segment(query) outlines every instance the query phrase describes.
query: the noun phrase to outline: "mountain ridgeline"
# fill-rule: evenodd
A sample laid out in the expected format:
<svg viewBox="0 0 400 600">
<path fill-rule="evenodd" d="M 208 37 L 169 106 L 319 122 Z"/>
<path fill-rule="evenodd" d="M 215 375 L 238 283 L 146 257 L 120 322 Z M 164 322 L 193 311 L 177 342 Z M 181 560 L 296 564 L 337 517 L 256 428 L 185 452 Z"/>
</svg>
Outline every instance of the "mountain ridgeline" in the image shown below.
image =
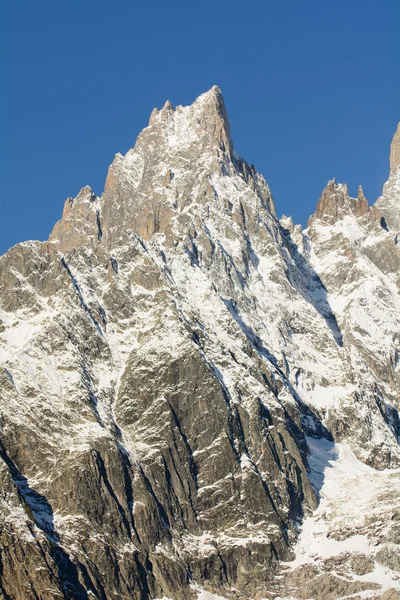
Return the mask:
<svg viewBox="0 0 400 600">
<path fill-rule="evenodd" d="M 16 245 L 0 258 L 0 599 L 135 600 L 212 598 L 206 591 L 229 599 L 294 598 L 339 598 L 369 590 L 371 598 L 398 598 L 396 588 L 364 574 L 400 570 L 400 514 L 397 509 L 400 485 L 400 125 L 394 137 L 390 158 L 390 176 L 381 197 L 370 207 L 360 187 L 357 198 L 350 197 L 346 186 L 329 181 L 305 230 L 286 217 L 277 218 L 271 192 L 263 177 L 235 153 L 221 90 L 215 86 L 189 106 L 155 108 L 135 147 L 112 161 L 101 198 L 87 186 L 68 201 L 47 242 L 30 241 Z M 322 496 L 313 473 L 316 447 L 349 448 L 372 482 L 384 474 L 386 487 L 378 492 L 380 512 L 372 507 L 357 530 L 345 518 L 328 523 L 337 542 L 364 535 L 370 553 L 348 552 L 295 567 L 299 527 L 317 511 Z"/>
</svg>

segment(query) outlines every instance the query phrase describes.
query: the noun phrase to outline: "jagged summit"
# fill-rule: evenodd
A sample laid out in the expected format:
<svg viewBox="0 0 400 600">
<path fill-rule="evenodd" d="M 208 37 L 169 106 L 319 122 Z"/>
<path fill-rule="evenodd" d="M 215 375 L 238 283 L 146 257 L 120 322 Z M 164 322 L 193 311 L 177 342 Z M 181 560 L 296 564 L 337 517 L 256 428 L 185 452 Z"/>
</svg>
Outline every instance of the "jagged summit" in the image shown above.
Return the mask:
<svg viewBox="0 0 400 600">
<path fill-rule="evenodd" d="M 362 186 L 363 185 L 359 185 L 357 193 L 357 197 L 359 201 L 368 200 L 366 200 Z"/>
<path fill-rule="evenodd" d="M 222 93 L 219 87 L 214 85 L 211 89 L 201 95 L 190 105 L 174 107 L 168 99 L 161 109 L 153 108 L 148 126 L 139 134 L 136 145 L 124 156 L 117 153 L 106 178 L 105 190 L 98 209 L 94 238 L 101 218 L 104 223 L 105 240 L 122 235 L 117 224 L 112 223 L 114 214 L 119 213 L 119 224 L 128 230 L 135 229 L 146 239 L 159 232 L 171 233 L 170 222 L 176 211 L 180 212 L 191 200 L 189 176 L 184 175 L 182 184 L 182 169 L 175 169 L 174 165 L 183 161 L 203 167 L 201 176 L 196 172 L 193 179 L 207 178 L 207 162 L 209 171 L 240 169 L 244 177 L 253 180 L 252 187 L 256 188 L 254 174 L 269 195 L 265 203 L 272 215 L 276 213 L 271 195 L 262 177 L 252 173 L 252 168 L 234 154 L 228 117 Z M 356 199 L 349 196 L 346 184 L 338 184 L 334 177 L 326 186 L 317 205 L 315 215 L 310 217 L 309 224 L 316 218 L 330 225 L 349 213 L 361 216 L 371 211 L 360 185 Z M 389 191 L 394 187 L 395 197 L 400 183 L 400 171 L 396 166 L 399 161 L 400 123 L 391 143 L 391 177 L 386 185 L 383 197 L 375 204 L 371 215 L 374 220 L 384 216 L 385 222 L 395 230 L 400 228 L 399 211 L 391 206 L 393 193 Z M 72 230 L 70 208 L 72 200 L 68 199 L 61 221 L 49 237 L 51 241 L 71 237 Z M 61 225 L 66 218 L 68 223 L 66 236 L 59 233 Z M 74 235 L 63 247 L 73 247 L 77 239 Z M 125 200 L 116 208 L 115 199 L 126 197 L 128 193 L 130 199 Z M 135 205 L 131 204 L 132 194 L 135 194 Z M 74 205 L 79 206 L 80 198 L 79 194 Z M 89 214 L 82 221 L 91 220 Z M 126 213 L 126 218 L 121 219 L 121 215 Z M 145 190 L 142 185 L 145 180 Z"/>
<path fill-rule="evenodd" d="M 322 193 L 317 205 L 315 214 L 309 220 L 309 225 L 316 219 L 327 224 L 332 225 L 347 215 L 353 215 L 359 217 L 369 212 L 369 204 L 365 197 L 361 186 L 359 186 L 357 198 L 353 198 L 349 196 L 347 184 L 341 184 L 336 182 L 335 178 L 328 182 Z"/>
<path fill-rule="evenodd" d="M 181 110 L 190 106 L 197 105 L 210 105 L 216 108 L 223 108 L 225 111 L 225 105 L 224 100 L 221 89 L 216 85 L 214 85 L 207 91 L 198 96 L 192 104 L 193 105 L 185 106 L 179 105 L 175 108 L 178 110 Z M 172 104 L 168 99 L 161 110 L 175 110 Z M 158 111 L 158 109 L 153 109 Z"/>
<path fill-rule="evenodd" d="M 228 120 L 223 97 L 220 89 L 218 86 L 214 85 L 211 89 L 201 95 L 195 100 L 193 104 L 213 106 L 217 111 L 221 110 L 225 115 L 226 120 Z M 157 108 L 154 108 L 151 114 L 149 122 L 149 127 L 151 127 L 154 123 L 155 118 L 164 110 L 164 113 L 177 110 L 181 111 L 190 107 L 180 105 L 174 108 L 171 102 L 167 100 L 161 110 Z"/>
<path fill-rule="evenodd" d="M 175 109 L 168 99 L 161 110 L 153 109 L 149 122 L 149 127 L 154 128 L 161 124 L 164 133 L 167 137 L 169 146 L 178 145 L 186 146 L 194 141 L 198 141 L 205 136 L 218 143 L 221 149 L 231 157 L 233 150 L 233 145 L 230 136 L 230 125 L 222 93 L 219 87 L 214 86 L 209 90 L 202 94 L 189 106 L 178 105 Z"/>
<path fill-rule="evenodd" d="M 400 168 L 400 122 L 399 122 L 391 144 L 390 155 L 390 165 L 391 173 L 393 173 Z"/>
<path fill-rule="evenodd" d="M 100 200 L 96 219 L 76 212 L 77 217 L 75 225 L 71 228 L 71 214 L 67 211 L 52 234 L 50 240 L 63 239 L 63 250 L 77 246 L 78 237 L 71 234 L 74 229 L 79 230 L 90 220 L 93 226 L 92 237 L 96 237 L 99 223 L 102 231 L 102 244 L 112 246 L 126 238 L 128 231 L 135 231 L 147 241 L 155 234 L 165 234 L 168 244 L 175 244 L 182 233 L 181 225 L 186 222 L 188 213 L 201 213 L 208 206 L 219 202 L 214 181 L 222 176 L 240 177 L 239 187 L 244 185 L 248 208 L 244 199 L 241 206 L 232 206 L 233 218 L 255 208 L 250 205 L 258 204 L 275 216 L 273 200 L 265 180 L 243 160 L 234 154 L 229 122 L 221 90 L 215 85 L 210 90 L 200 96 L 189 106 L 178 106 L 174 108 L 168 100 L 161 110 L 153 109 L 149 124 L 139 135 L 135 146 L 124 156 L 117 154 L 107 174 L 104 192 Z"/>
<path fill-rule="evenodd" d="M 400 122 L 391 144 L 390 157 L 390 179 L 385 183 L 382 196 L 370 207 L 366 198 L 362 186 L 358 186 L 357 198 L 353 198 L 349 195 L 347 184 L 337 183 L 335 178 L 329 181 L 323 191 L 317 205 L 315 214 L 310 217 L 308 223 L 309 227 L 317 219 L 321 223 L 332 225 L 348 215 L 359 217 L 367 215 L 370 220 L 382 222 L 383 227 L 388 227 L 396 235 L 400 230 L 400 212 L 399 207 L 400 185 Z"/>
<path fill-rule="evenodd" d="M 100 200 L 93 191 L 90 186 L 84 186 L 75 198 L 68 198 L 65 202 L 61 219 L 55 224 L 49 237 L 49 241 L 57 244 L 61 252 L 65 252 L 74 247 L 78 247 L 83 245 L 94 244 L 101 240 L 100 211 Z"/>
<path fill-rule="evenodd" d="M 400 122 L 392 140 L 390 151 L 390 173 L 389 180 L 384 184 L 382 195 L 376 202 L 376 206 L 382 213 L 390 230 L 391 230 L 396 237 L 400 232 Z"/>
</svg>

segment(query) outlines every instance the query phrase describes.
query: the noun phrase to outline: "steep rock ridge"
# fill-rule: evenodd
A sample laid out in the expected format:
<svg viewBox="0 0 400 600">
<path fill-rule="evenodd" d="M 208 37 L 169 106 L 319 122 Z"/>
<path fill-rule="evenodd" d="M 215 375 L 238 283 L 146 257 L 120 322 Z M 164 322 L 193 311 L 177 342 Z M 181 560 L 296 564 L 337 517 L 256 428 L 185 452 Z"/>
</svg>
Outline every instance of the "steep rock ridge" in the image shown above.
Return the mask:
<svg viewBox="0 0 400 600">
<path fill-rule="evenodd" d="M 400 189 L 400 122 L 392 141 L 390 152 L 390 174 L 389 179 L 384 186 L 382 195 L 375 204 L 382 213 L 389 228 L 395 236 L 396 242 L 398 244 L 398 235 L 400 232 L 400 211 L 399 207 Z"/>
<path fill-rule="evenodd" d="M 326 186 L 317 205 L 315 217 L 327 224 L 333 224 L 348 214 L 352 214 L 357 217 L 365 214 L 369 212 L 369 207 L 368 202 L 365 197 L 361 186 L 359 187 L 357 199 L 351 198 L 348 194 L 348 189 L 346 184 L 337 184 L 333 178 Z"/>
<path fill-rule="evenodd" d="M 398 250 L 377 209 L 370 209 L 360 190 L 358 199 L 350 199 L 345 188 L 331 181 L 305 234 L 288 219 L 277 221 L 271 193 L 263 177 L 234 153 L 222 92 L 216 86 L 187 107 L 155 109 L 134 148 L 111 164 L 102 198 L 85 187 L 74 200 L 69 200 L 47 243 L 29 242 L 16 246 L 0 259 L 1 356 L 2 372 L 1 432 L 3 497 L 1 547 L 17 549 L 1 555 L 2 592 L 5 598 L 153 598 L 167 596 L 178 600 L 196 596 L 197 585 L 242 599 L 274 594 L 281 584 L 273 577 L 280 560 L 289 560 L 299 521 L 317 507 L 318 491 L 310 483 L 307 437 L 346 440 L 361 459 L 378 468 L 399 465 L 398 420 Z M 378 313 L 366 310 L 367 329 L 360 332 L 355 306 L 371 282 Z M 355 272 L 347 279 L 333 269 L 342 264 Z M 378 327 L 386 332 L 374 347 Z M 23 566 L 14 557 L 26 555 Z"/>
<path fill-rule="evenodd" d="M 216 169 L 221 169 L 220 163 L 229 161 L 233 151 L 228 120 L 221 92 L 215 85 L 209 92 L 199 97 L 192 106 L 174 108 L 168 101 L 160 111 L 154 110 L 150 119 L 149 126 L 142 131 L 134 148 L 123 157 L 118 154 L 109 170 L 105 185 L 103 218 L 108 237 L 106 241 L 112 246 L 126 234 L 121 228 L 119 220 L 122 216 L 127 225 L 146 241 L 156 233 L 165 233 L 167 239 L 174 239 L 177 233 L 170 220 L 183 212 L 194 200 L 198 200 L 207 193 L 209 176 Z M 133 206 L 131 200 L 133 194 L 136 200 Z"/>
<path fill-rule="evenodd" d="M 81 190 L 76 198 L 68 198 L 65 203 L 61 220 L 56 223 L 50 236 L 48 241 L 56 241 L 61 252 L 65 252 L 72 248 L 80 247 L 84 245 L 95 246 L 102 240 L 102 231 L 100 221 L 100 213 L 99 200 L 88 185 Z"/>
<path fill-rule="evenodd" d="M 352 446 L 360 458 L 376 466 L 390 466 L 392 460 L 398 462 L 398 449 L 393 457 L 389 435 L 398 440 L 400 435 L 398 416 L 400 388 L 399 351 L 400 306 L 399 301 L 400 279 L 400 252 L 376 205 L 369 207 L 365 200 L 349 198 L 346 187 L 329 181 L 317 208 L 316 214 L 309 221 L 309 228 L 305 234 L 305 245 L 309 244 L 309 260 L 329 292 L 329 300 L 343 336 L 343 350 L 352 372 L 346 382 L 353 383 L 334 400 L 344 403 L 347 421 L 357 426 L 358 435 Z M 347 440 L 355 434 L 352 426 L 332 414 L 328 418 L 327 426 L 337 440 Z M 390 427 L 381 427 L 380 415 Z M 370 427 L 371 419 L 377 419 L 377 427 Z M 368 424 L 364 410 L 368 412 L 369 417 Z M 336 203 L 336 210 L 329 202 Z M 331 412 L 334 402 L 328 407 Z"/>
</svg>

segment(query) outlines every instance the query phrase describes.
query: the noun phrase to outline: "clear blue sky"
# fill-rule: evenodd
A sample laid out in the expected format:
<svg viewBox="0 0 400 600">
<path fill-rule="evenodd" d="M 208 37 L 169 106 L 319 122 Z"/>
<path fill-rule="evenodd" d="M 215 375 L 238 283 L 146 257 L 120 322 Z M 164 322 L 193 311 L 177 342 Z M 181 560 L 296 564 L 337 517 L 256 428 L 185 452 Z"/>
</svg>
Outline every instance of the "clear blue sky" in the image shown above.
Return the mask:
<svg viewBox="0 0 400 600">
<path fill-rule="evenodd" d="M 376 200 L 388 175 L 389 144 L 400 117 L 400 0 L 306 0 L 214 1 L 166 0 L 109 2 L 86 0 L 65 2 L 24 0 L 3 5 L 0 39 L 2 61 L 1 126 L 1 188 L 0 252 L 24 239 L 46 239 L 55 221 L 60 217 L 65 197 L 76 195 L 82 186 L 89 184 L 100 196 L 108 167 L 117 151 L 124 153 L 133 145 L 154 106 L 161 107 L 167 98 L 174 104 L 187 104 L 215 84 L 220 85 L 226 100 L 236 150 L 265 176 L 273 192 L 278 214 L 292 214 L 296 222 L 306 223 L 327 180 L 333 177 L 348 184 L 353 195 L 361 182 L 369 202 Z"/>
</svg>

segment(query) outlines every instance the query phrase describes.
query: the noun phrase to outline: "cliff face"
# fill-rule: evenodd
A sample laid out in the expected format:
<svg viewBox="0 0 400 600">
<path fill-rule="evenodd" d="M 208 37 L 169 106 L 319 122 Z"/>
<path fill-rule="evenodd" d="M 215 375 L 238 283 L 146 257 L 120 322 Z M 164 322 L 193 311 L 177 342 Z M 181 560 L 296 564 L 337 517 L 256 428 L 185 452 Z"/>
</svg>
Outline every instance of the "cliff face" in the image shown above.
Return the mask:
<svg viewBox="0 0 400 600">
<path fill-rule="evenodd" d="M 400 253 L 389 214 L 379 202 L 371 209 L 360 190 L 358 199 L 349 198 L 346 188 L 330 181 L 305 232 L 284 217 L 279 223 L 266 180 L 234 153 L 225 106 L 220 90 L 216 86 L 187 107 L 155 109 L 132 151 L 114 158 L 101 199 L 87 187 L 67 203 L 48 241 L 19 243 L 0 259 L 1 376 L 0 435 L 1 518 L 0 539 L 0 593 L 6 598 L 130 598 L 140 600 L 168 597 L 178 600 L 197 597 L 201 588 L 237 598 L 274 597 L 287 589 L 296 590 L 298 573 L 276 578 L 280 563 L 292 559 L 299 523 L 317 510 L 321 486 L 313 479 L 315 440 L 346 445 L 374 472 L 400 467 L 399 418 Z M 396 477 L 387 489 L 399 489 Z M 375 536 L 373 527 L 362 535 Z"/>
<path fill-rule="evenodd" d="M 397 236 L 400 232 L 400 211 L 399 207 L 400 189 L 400 122 L 392 141 L 390 153 L 390 176 L 383 189 L 383 193 L 376 203 L 376 205 L 382 213 L 389 227 Z M 396 243 L 400 239 L 396 236 Z"/>
</svg>

